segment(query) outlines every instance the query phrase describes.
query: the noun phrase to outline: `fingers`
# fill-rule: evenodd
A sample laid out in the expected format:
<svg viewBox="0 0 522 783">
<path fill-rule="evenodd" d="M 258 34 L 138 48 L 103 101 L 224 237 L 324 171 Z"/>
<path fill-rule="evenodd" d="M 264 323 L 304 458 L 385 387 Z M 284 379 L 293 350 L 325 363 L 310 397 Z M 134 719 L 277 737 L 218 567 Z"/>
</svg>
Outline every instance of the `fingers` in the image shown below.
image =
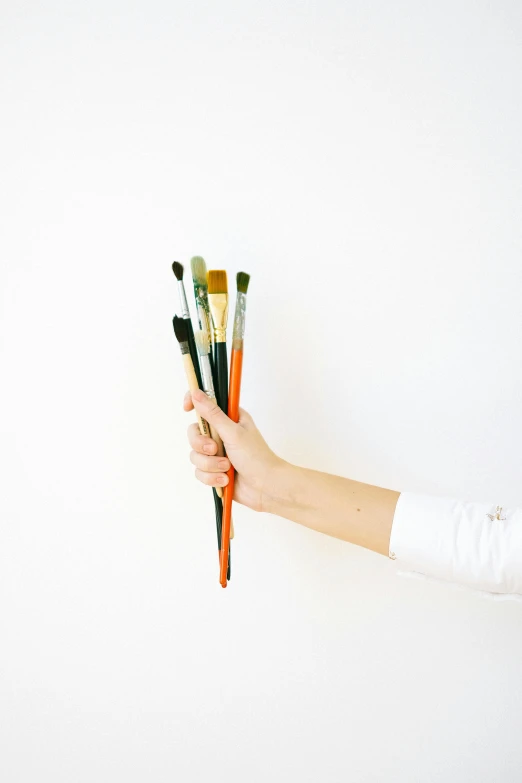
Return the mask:
<svg viewBox="0 0 522 783">
<path fill-rule="evenodd" d="M 183 409 L 187 412 L 193 410 L 193 404 L 191 394 L 189 390 L 185 395 L 184 397 L 183 404 Z"/>
<path fill-rule="evenodd" d="M 212 456 L 207 456 L 196 451 L 192 451 L 190 455 L 190 460 L 194 466 L 204 473 L 224 473 L 230 469 L 230 462 L 226 457 Z"/>
<path fill-rule="evenodd" d="M 195 473 L 196 478 L 202 483 L 209 486 L 226 486 L 229 480 L 227 475 L 220 473 L 213 473 L 201 471 L 200 469 L 196 468 Z"/>
<path fill-rule="evenodd" d="M 219 407 L 215 401 L 209 399 L 203 391 L 197 390 L 192 393 L 192 399 L 194 406 L 199 414 L 203 418 L 216 430 L 225 443 L 236 440 L 240 429 L 239 425 L 232 421 Z"/>
<path fill-rule="evenodd" d="M 189 427 L 187 431 L 189 443 L 193 450 L 200 453 L 210 455 L 215 455 L 217 451 L 217 446 L 215 441 L 205 436 L 201 435 L 197 424 L 193 423 Z"/>
<path fill-rule="evenodd" d="M 189 442 L 193 450 L 190 455 L 190 460 L 196 469 L 195 472 L 196 478 L 205 485 L 215 487 L 224 487 L 228 482 L 228 478 L 225 474 L 231 467 L 230 461 L 225 457 L 216 455 L 217 449 L 217 445 L 215 441 L 207 437 L 201 435 L 197 423 L 192 423 L 188 429 L 188 436 Z"/>
</svg>

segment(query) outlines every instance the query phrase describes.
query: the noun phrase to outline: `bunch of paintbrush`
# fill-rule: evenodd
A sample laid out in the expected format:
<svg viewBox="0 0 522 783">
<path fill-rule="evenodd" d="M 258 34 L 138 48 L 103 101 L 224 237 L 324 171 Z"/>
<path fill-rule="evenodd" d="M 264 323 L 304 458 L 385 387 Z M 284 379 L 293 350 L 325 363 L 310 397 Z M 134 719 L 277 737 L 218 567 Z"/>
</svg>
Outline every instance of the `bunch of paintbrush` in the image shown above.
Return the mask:
<svg viewBox="0 0 522 783">
<path fill-rule="evenodd" d="M 203 389 L 210 399 L 215 399 L 220 408 L 237 422 L 239 417 L 239 401 L 241 381 L 246 304 L 246 295 L 250 277 L 242 271 L 237 276 L 237 295 L 232 344 L 230 376 L 230 395 L 226 336 L 228 313 L 228 294 L 227 273 L 223 270 L 211 270 L 207 273 L 205 261 L 199 256 L 191 259 L 191 266 L 199 327 L 194 336 L 183 284 L 183 266 L 177 262 L 172 266 L 179 285 L 182 319 L 175 319 L 175 331 L 185 358 L 189 354 L 198 387 Z M 222 494 L 220 489 L 214 490 L 218 544 L 220 555 L 220 583 L 225 588 L 230 577 L 230 540 L 233 536 L 232 503 L 234 488 L 234 468 L 228 471 L 229 482 L 223 492 L 223 506 L 220 499 Z M 204 422 L 200 422 L 200 431 L 207 433 L 217 442 L 219 456 L 224 454 L 224 448 L 219 435 Z M 190 379 L 188 370 L 189 388 L 194 388 L 194 378 Z M 184 359 L 185 365 L 188 366 L 188 357 Z"/>
<path fill-rule="evenodd" d="M 183 281 L 184 267 L 178 262 L 173 262 L 172 268 L 178 283 L 180 306 L 182 318 L 175 316 L 173 320 L 174 331 L 180 345 L 189 390 L 202 389 L 206 390 L 204 386 L 192 324 Z M 222 501 L 223 493 L 221 487 L 213 488 L 213 494 L 215 511 L 218 552 L 221 552 L 222 522 Z M 212 437 L 218 435 L 207 425 L 209 424 L 198 416 L 198 423 L 201 434 Z M 230 567 L 228 567 L 227 575 L 230 579 Z"/>
<path fill-rule="evenodd" d="M 227 411 L 221 401 L 221 390 L 223 383 L 223 373 L 219 371 L 222 366 L 222 352 L 213 354 L 212 349 L 213 342 L 215 350 L 218 340 L 214 317 L 215 309 L 214 272 L 207 273 L 206 263 L 202 257 L 194 256 L 191 260 L 191 267 L 198 320 L 199 324 L 198 347 L 203 377 L 203 389 L 209 398 L 215 400 L 222 410 Z M 226 315 L 229 308 L 226 304 L 219 337 L 222 341 L 225 352 L 226 363 Z M 224 452 L 223 443 L 214 431 L 212 436 L 218 445 L 218 455 L 223 456 Z M 220 519 L 218 538 L 218 547 L 221 553 L 222 541 L 222 528 Z M 227 579 L 230 579 L 230 573 L 231 569 L 229 552 L 227 560 Z M 228 388 L 228 380 L 225 374 L 225 382 Z M 226 271 L 225 274 L 225 288 L 226 286 Z"/>
</svg>

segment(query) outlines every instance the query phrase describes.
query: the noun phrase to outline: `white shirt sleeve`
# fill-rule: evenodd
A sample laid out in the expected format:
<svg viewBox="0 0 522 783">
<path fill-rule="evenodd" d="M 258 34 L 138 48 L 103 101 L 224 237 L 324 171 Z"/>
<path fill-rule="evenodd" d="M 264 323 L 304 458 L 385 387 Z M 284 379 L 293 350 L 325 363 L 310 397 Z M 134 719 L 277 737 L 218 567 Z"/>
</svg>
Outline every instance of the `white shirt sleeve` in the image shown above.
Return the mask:
<svg viewBox="0 0 522 783">
<path fill-rule="evenodd" d="M 435 579 L 453 582 L 488 594 L 493 597 L 522 599 L 522 507 L 499 507 L 482 503 L 464 502 L 450 497 L 435 497 L 405 492 L 399 496 L 392 525 L 389 557 L 396 561 L 400 574 L 421 575 Z"/>
</svg>

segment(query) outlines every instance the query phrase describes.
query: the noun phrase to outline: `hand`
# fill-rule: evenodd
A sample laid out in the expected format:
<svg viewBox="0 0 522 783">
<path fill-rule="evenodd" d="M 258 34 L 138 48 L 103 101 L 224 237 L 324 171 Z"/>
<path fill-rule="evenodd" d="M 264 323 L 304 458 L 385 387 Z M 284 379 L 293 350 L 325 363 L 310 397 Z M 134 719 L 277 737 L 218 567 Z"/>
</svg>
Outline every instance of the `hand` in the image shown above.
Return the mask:
<svg viewBox="0 0 522 783">
<path fill-rule="evenodd" d="M 226 458 L 218 456 L 216 443 L 211 439 L 200 435 L 196 422 L 189 427 L 189 441 L 193 449 L 190 458 L 196 469 L 196 476 L 203 483 L 210 486 L 226 486 L 228 479 L 225 473 L 232 464 L 237 471 L 234 486 L 234 500 L 256 511 L 265 511 L 299 523 L 315 530 L 367 548 L 388 556 L 393 518 L 400 493 L 395 491 L 292 465 L 276 456 L 267 445 L 248 413 L 240 408 L 240 423 L 235 423 L 199 390 L 185 396 L 184 407 L 187 412 L 195 406 L 197 411 L 222 438 L 227 454 Z"/>
<path fill-rule="evenodd" d="M 195 407 L 198 413 L 215 429 L 222 439 L 227 453 L 226 457 L 216 456 L 217 448 L 215 441 L 200 434 L 197 423 L 191 424 L 188 430 L 188 437 L 192 450 L 190 459 L 195 468 L 196 477 L 203 483 L 210 486 L 224 486 L 229 482 L 226 473 L 232 463 L 236 471 L 234 490 L 234 500 L 256 511 L 263 511 L 264 500 L 269 492 L 271 477 L 284 462 L 274 454 L 265 441 L 248 413 L 241 408 L 239 423 L 234 422 L 212 401 L 201 390 L 192 393 L 188 392 L 184 400 L 184 410 L 189 411 Z"/>
</svg>

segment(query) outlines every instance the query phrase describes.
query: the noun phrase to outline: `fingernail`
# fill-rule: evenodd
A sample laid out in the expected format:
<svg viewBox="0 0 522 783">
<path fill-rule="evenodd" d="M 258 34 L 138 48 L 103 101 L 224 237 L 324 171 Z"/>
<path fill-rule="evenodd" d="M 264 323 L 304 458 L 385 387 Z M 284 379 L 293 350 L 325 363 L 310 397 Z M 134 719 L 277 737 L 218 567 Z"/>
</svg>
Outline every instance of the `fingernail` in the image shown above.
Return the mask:
<svg viewBox="0 0 522 783">
<path fill-rule="evenodd" d="M 218 464 L 219 469 L 228 470 L 229 466 L 228 460 L 221 460 Z"/>
<path fill-rule="evenodd" d="M 225 476 L 219 476 L 218 479 L 218 483 L 223 486 L 224 485 L 225 485 L 227 481 L 227 477 Z"/>
<path fill-rule="evenodd" d="M 203 447 L 203 451 L 208 454 L 212 454 L 214 450 L 214 447 L 210 444 Z"/>
<path fill-rule="evenodd" d="M 201 389 L 197 389 L 192 392 L 192 399 L 196 401 L 201 402 L 205 401 L 207 398 L 205 394 Z"/>
</svg>

